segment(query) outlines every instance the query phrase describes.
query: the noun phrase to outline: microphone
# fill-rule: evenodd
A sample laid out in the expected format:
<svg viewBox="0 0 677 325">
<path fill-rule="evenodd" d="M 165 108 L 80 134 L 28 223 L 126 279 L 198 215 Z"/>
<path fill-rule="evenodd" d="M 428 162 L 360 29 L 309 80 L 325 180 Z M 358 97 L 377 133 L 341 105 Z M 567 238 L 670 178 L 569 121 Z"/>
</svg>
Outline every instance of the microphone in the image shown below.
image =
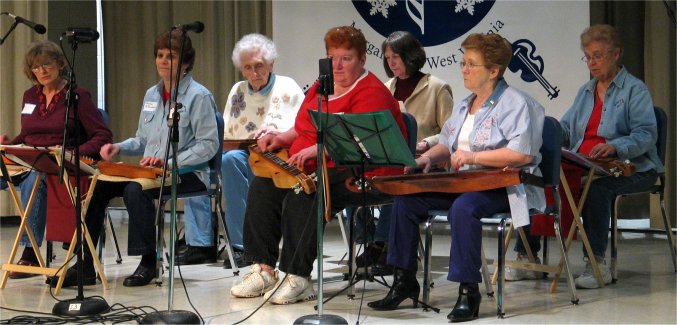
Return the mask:
<svg viewBox="0 0 677 325">
<path fill-rule="evenodd" d="M 31 21 L 15 15 L 8 12 L 4 12 L 1 14 L 5 14 L 9 16 L 15 20 L 16 22 L 24 24 L 28 26 L 32 29 L 37 33 L 39 34 L 43 34 L 46 32 L 46 28 L 44 25 L 40 24 L 35 24 L 37 23 Z"/>
<path fill-rule="evenodd" d="M 96 30 L 89 28 L 68 28 L 65 34 L 68 38 L 69 42 L 72 42 L 73 40 L 84 43 L 89 43 L 95 41 L 99 38 L 99 34 Z"/>
<path fill-rule="evenodd" d="M 319 73 L 318 94 L 325 95 L 330 95 L 334 94 L 333 70 L 331 58 L 324 58 L 319 60 Z"/>
<path fill-rule="evenodd" d="M 204 25 L 203 23 L 199 21 L 195 21 L 195 22 L 187 24 L 181 24 L 174 26 L 174 29 L 179 29 L 183 31 L 184 32 L 188 31 L 192 31 L 196 33 L 201 33 L 204 29 Z"/>
</svg>

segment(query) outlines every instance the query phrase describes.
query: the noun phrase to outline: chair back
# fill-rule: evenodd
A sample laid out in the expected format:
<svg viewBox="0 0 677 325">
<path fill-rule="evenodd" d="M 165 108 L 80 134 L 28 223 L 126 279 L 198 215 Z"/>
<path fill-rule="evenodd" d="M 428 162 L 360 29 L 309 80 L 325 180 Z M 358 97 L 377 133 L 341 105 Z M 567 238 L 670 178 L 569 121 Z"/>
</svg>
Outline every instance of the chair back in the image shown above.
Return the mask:
<svg viewBox="0 0 677 325">
<path fill-rule="evenodd" d="M 667 116 L 664 110 L 659 107 L 654 106 L 654 111 L 656 119 L 657 125 L 657 131 L 658 135 L 656 144 L 657 152 L 662 164 L 665 165 L 666 150 L 667 128 Z"/>
<path fill-rule="evenodd" d="M 104 122 L 106 126 L 110 126 L 109 121 L 109 116 L 105 110 L 101 108 L 98 108 L 98 110 L 101 115 Z"/>
<path fill-rule="evenodd" d="M 542 158 L 539 167 L 543 175 L 543 180 L 545 184 L 554 187 L 558 186 L 559 182 L 561 158 L 561 149 L 563 141 L 561 125 L 559 123 L 554 117 L 546 116 L 544 122 L 542 134 L 543 141 L 540 151 Z"/>
<path fill-rule="evenodd" d="M 406 112 L 402 112 L 402 118 L 406 128 L 407 132 L 407 138 L 406 140 L 410 150 L 411 150 L 412 154 L 416 155 L 417 133 L 417 122 L 412 114 Z"/>
<path fill-rule="evenodd" d="M 213 158 L 209 160 L 210 174 L 210 190 L 219 189 L 221 186 L 219 180 L 219 178 L 221 171 L 223 147 L 222 143 L 224 136 L 224 120 L 222 115 L 217 111 L 216 114 L 216 118 L 217 128 L 219 140 L 217 152 Z"/>
</svg>

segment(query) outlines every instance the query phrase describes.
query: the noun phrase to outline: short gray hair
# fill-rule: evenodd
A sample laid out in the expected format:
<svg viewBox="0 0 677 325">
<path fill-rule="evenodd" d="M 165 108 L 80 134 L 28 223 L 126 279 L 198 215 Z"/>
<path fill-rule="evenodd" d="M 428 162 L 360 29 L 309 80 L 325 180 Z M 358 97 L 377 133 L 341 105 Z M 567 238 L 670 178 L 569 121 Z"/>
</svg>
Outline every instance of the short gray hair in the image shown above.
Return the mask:
<svg viewBox="0 0 677 325">
<path fill-rule="evenodd" d="M 232 59 L 234 65 L 239 69 L 241 68 L 241 54 L 245 52 L 260 52 L 267 64 L 273 63 L 278 56 L 277 50 L 275 44 L 267 37 L 263 35 L 255 33 L 244 35 L 236 44 L 233 50 Z"/>
</svg>

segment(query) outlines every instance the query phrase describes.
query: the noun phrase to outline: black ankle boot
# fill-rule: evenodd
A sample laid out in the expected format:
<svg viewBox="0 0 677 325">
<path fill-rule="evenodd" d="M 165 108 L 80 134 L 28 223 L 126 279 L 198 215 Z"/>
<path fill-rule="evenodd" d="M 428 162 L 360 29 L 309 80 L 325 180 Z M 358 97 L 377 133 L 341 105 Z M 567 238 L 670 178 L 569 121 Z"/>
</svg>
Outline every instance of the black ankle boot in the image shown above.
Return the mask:
<svg viewBox="0 0 677 325">
<path fill-rule="evenodd" d="M 462 283 L 459 288 L 459 295 L 456 303 L 452 310 L 447 317 L 451 322 L 461 322 L 473 320 L 478 317 L 478 313 L 481 300 L 481 295 L 479 292 L 479 287 L 477 283 Z"/>
<path fill-rule="evenodd" d="M 416 308 L 418 304 L 418 298 L 420 290 L 420 286 L 416 278 L 416 271 L 411 271 L 398 268 L 395 268 L 394 275 L 394 281 L 387 295 L 382 299 L 368 303 L 368 306 L 377 310 L 392 310 L 397 309 L 401 302 L 408 298 L 413 299 L 413 307 Z"/>
</svg>

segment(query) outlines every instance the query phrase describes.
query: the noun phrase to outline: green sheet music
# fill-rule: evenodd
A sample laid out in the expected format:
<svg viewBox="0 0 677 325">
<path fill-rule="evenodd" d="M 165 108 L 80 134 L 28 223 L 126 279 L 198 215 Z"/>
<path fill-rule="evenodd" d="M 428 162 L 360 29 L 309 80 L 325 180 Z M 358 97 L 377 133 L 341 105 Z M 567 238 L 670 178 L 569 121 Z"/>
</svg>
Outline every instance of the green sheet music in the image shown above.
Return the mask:
<svg viewBox="0 0 677 325">
<path fill-rule="evenodd" d="M 318 127 L 322 118 L 325 137 L 324 145 L 337 166 L 354 167 L 360 166 L 364 158 L 365 167 L 375 167 L 416 166 L 413 155 L 406 143 L 404 138 L 392 114 L 387 110 L 377 112 L 354 114 L 336 114 L 320 113 L 316 111 L 310 111 L 311 117 L 316 127 Z"/>
</svg>

